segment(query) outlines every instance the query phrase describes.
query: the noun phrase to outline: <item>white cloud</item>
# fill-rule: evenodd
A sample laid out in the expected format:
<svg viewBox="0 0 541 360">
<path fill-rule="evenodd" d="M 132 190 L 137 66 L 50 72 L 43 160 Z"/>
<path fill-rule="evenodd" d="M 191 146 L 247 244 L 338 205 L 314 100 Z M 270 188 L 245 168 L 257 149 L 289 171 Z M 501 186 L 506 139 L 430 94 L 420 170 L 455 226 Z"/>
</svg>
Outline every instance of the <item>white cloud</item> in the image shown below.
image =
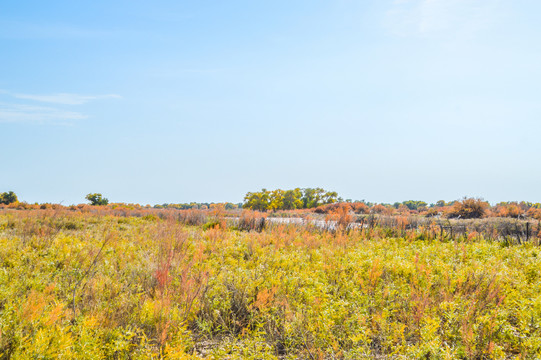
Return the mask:
<svg viewBox="0 0 541 360">
<path fill-rule="evenodd" d="M 61 93 L 45 95 L 39 95 L 15 93 L 5 90 L 0 89 L 0 95 L 27 101 L 27 103 L 0 102 L 0 123 L 36 123 L 62 125 L 71 125 L 73 121 L 88 118 L 84 114 L 56 107 L 37 106 L 32 104 L 32 102 L 40 102 L 66 106 L 81 105 L 95 100 L 104 99 L 117 99 L 122 97 L 114 94 L 102 95 L 86 95 L 65 93 Z"/>
<path fill-rule="evenodd" d="M 16 93 L 11 95 L 16 98 L 57 104 L 70 105 L 79 105 L 87 103 L 94 100 L 113 98 L 117 99 L 122 97 L 114 94 L 102 95 L 86 95 L 63 93 L 44 95 L 20 94 Z"/>
<path fill-rule="evenodd" d="M 423 36 L 427 37 L 463 34 L 472 34 L 483 28 L 488 27 L 499 15 L 500 0 L 395 0 L 386 15 L 385 22 L 386 27 L 393 33 L 400 36 Z"/>
<path fill-rule="evenodd" d="M 72 121 L 88 118 L 85 115 L 77 112 L 70 111 L 54 108 L 28 105 L 18 104 L 0 103 L 0 123 L 37 123 L 41 124 L 45 123 L 49 124 L 66 125 L 71 124 Z"/>
</svg>

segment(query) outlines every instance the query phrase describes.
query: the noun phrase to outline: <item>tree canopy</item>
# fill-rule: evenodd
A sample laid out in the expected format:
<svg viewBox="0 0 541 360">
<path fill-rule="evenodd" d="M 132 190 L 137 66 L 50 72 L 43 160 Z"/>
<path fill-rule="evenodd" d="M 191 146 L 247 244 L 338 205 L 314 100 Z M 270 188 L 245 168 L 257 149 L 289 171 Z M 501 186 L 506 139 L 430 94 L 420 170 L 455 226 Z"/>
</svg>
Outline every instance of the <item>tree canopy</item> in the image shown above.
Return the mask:
<svg viewBox="0 0 541 360">
<path fill-rule="evenodd" d="M 4 204 L 8 205 L 12 203 L 14 203 L 18 201 L 18 199 L 16 195 L 13 191 L 7 191 L 9 192 L 0 193 L 0 204 Z"/>
<path fill-rule="evenodd" d="M 243 208 L 260 211 L 267 211 L 303 209 L 315 208 L 322 205 L 334 203 L 341 200 L 336 192 L 332 191 L 327 191 L 321 188 L 298 188 L 291 190 L 286 190 L 278 189 L 270 191 L 265 188 L 258 192 L 248 192 L 244 199 Z"/>
<path fill-rule="evenodd" d="M 91 194 L 87 194 L 85 198 L 86 199 L 89 201 L 90 201 L 91 205 L 106 205 L 110 202 L 109 201 L 108 199 L 103 197 L 102 194 L 98 193 L 89 193 Z"/>
</svg>

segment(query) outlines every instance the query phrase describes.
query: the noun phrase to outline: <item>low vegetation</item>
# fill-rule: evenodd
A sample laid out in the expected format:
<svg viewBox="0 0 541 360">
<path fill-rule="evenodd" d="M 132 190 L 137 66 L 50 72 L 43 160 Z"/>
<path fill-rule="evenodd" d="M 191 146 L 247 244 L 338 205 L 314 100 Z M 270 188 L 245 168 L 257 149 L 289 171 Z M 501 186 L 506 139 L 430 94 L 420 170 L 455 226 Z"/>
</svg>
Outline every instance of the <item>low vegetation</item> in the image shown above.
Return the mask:
<svg viewBox="0 0 541 360">
<path fill-rule="evenodd" d="M 49 207 L 41 210 L 0 210 L 0 358 L 125 359 L 369 359 L 380 358 L 427 359 L 524 359 L 541 357 L 541 283 L 539 277 L 541 255 L 536 241 L 513 246 L 501 241 L 488 241 L 482 234 L 474 233 L 453 240 L 438 229 L 417 228 L 408 230 L 407 217 L 393 216 L 403 231 L 392 231 L 379 225 L 349 229 L 343 226 L 329 232 L 316 227 L 281 224 L 267 225 L 266 214 L 243 212 L 237 221 L 224 217 L 223 207 L 203 212 L 86 205 L 78 207 Z M 346 205 L 339 205 L 329 215 L 339 223 L 348 224 L 352 213 Z M 434 230 L 436 237 L 427 236 Z"/>
</svg>

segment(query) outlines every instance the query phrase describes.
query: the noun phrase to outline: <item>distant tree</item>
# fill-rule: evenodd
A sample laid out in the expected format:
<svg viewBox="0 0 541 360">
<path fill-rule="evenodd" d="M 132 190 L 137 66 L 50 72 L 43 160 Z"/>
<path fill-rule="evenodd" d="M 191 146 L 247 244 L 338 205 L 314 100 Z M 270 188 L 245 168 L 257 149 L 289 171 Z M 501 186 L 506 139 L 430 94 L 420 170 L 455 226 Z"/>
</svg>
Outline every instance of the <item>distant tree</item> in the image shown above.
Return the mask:
<svg viewBox="0 0 541 360">
<path fill-rule="evenodd" d="M 228 210 L 236 209 L 237 207 L 237 205 L 232 203 L 227 202 L 225 205 L 225 209 Z"/>
<path fill-rule="evenodd" d="M 338 194 L 335 192 L 328 192 L 321 188 L 304 188 L 303 191 L 303 195 L 301 199 L 303 204 L 303 208 L 308 209 L 317 207 L 321 205 L 334 203 L 337 202 Z"/>
<path fill-rule="evenodd" d="M 267 211 L 270 206 L 270 192 L 265 189 L 262 189 L 261 192 L 248 192 L 243 200 L 245 201 L 243 207 L 249 209 L 260 211 Z"/>
<path fill-rule="evenodd" d="M 7 191 L 9 192 L 0 193 L 0 204 L 6 204 L 6 205 L 17 202 L 18 200 L 17 196 L 16 195 L 13 191 Z"/>
<path fill-rule="evenodd" d="M 418 210 L 419 208 L 426 207 L 427 203 L 423 201 L 418 201 L 410 200 L 408 201 L 404 201 L 402 204 L 406 206 L 410 210 Z"/>
<path fill-rule="evenodd" d="M 269 209 L 273 211 L 283 209 L 284 203 L 284 191 L 280 189 L 276 189 L 276 190 L 271 191 L 269 195 Z"/>
<path fill-rule="evenodd" d="M 339 201 L 338 199 L 339 199 L 337 192 L 331 191 L 327 191 L 326 193 L 325 191 L 322 197 L 322 201 L 324 204 L 328 204 L 335 203 Z"/>
<path fill-rule="evenodd" d="M 303 204 L 301 200 L 302 194 L 301 188 L 297 188 L 293 190 L 288 190 L 283 193 L 283 209 L 286 210 L 292 210 L 302 208 Z"/>
<path fill-rule="evenodd" d="M 324 191 L 321 189 L 304 188 L 303 191 L 303 195 L 301 200 L 303 204 L 303 208 L 312 208 L 316 207 L 320 205 L 318 200 L 319 194 Z"/>
<path fill-rule="evenodd" d="M 91 205 L 107 205 L 109 202 L 110 201 L 106 198 L 102 197 L 102 194 L 98 193 L 89 193 L 91 194 L 87 194 L 85 198 L 86 199 L 89 201 L 90 201 Z"/>
<path fill-rule="evenodd" d="M 263 189 L 259 192 L 248 192 L 244 199 L 243 208 L 261 211 L 273 210 L 271 211 L 280 210 L 307 209 L 317 207 L 321 205 L 336 203 L 339 199 L 337 192 L 329 192 L 319 188 L 307 188 L 303 189 L 297 188 L 293 190 L 286 190 L 278 189 L 271 191 Z"/>
</svg>

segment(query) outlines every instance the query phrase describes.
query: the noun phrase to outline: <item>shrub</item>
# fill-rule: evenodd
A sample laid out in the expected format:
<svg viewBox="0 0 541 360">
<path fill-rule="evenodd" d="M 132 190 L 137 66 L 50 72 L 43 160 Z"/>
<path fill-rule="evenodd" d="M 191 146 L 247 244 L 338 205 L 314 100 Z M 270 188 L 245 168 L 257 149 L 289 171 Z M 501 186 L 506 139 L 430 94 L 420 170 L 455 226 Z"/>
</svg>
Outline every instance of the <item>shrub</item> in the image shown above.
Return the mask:
<svg viewBox="0 0 541 360">
<path fill-rule="evenodd" d="M 438 210 L 439 209 L 433 208 L 429 208 L 424 215 L 427 217 L 434 217 L 439 215 L 440 214 Z"/>
<path fill-rule="evenodd" d="M 528 216 L 535 219 L 540 220 L 541 220 L 541 209 L 531 208 L 530 208 L 527 213 L 527 217 Z"/>
<path fill-rule="evenodd" d="M 489 207 L 489 204 L 481 199 L 469 198 L 464 198 L 463 200 L 455 202 L 451 208 L 448 211 L 446 215 L 450 218 L 457 218 L 468 219 L 481 218 L 485 216 Z"/>
<path fill-rule="evenodd" d="M 265 216 L 263 214 L 252 211 L 243 211 L 238 223 L 238 229 L 242 231 L 249 231 L 254 230 L 260 232 L 265 228 L 266 224 Z"/>
<path fill-rule="evenodd" d="M 351 204 L 352 206 L 353 211 L 357 214 L 368 214 L 370 211 L 369 207 L 364 203 L 362 202 L 356 202 Z"/>
<path fill-rule="evenodd" d="M 352 217 L 349 213 L 351 209 L 351 207 L 346 203 L 340 203 L 338 207 L 334 210 L 331 213 L 332 219 L 336 221 L 337 225 L 338 228 L 344 230 L 348 228 L 348 227 L 352 222 L 353 221 Z"/>
<path fill-rule="evenodd" d="M 183 223 L 189 225 L 196 226 L 204 224 L 207 222 L 207 216 L 205 212 L 201 210 L 181 210 L 178 216 L 178 220 Z"/>
<path fill-rule="evenodd" d="M 390 215 L 393 213 L 393 209 L 381 204 L 376 204 L 372 206 L 370 210 L 371 213 L 376 214 Z"/>
<path fill-rule="evenodd" d="M 515 203 L 510 203 L 506 204 L 499 204 L 496 208 L 494 212 L 496 216 L 502 217 L 506 217 L 519 218 L 525 212 Z"/>
</svg>

